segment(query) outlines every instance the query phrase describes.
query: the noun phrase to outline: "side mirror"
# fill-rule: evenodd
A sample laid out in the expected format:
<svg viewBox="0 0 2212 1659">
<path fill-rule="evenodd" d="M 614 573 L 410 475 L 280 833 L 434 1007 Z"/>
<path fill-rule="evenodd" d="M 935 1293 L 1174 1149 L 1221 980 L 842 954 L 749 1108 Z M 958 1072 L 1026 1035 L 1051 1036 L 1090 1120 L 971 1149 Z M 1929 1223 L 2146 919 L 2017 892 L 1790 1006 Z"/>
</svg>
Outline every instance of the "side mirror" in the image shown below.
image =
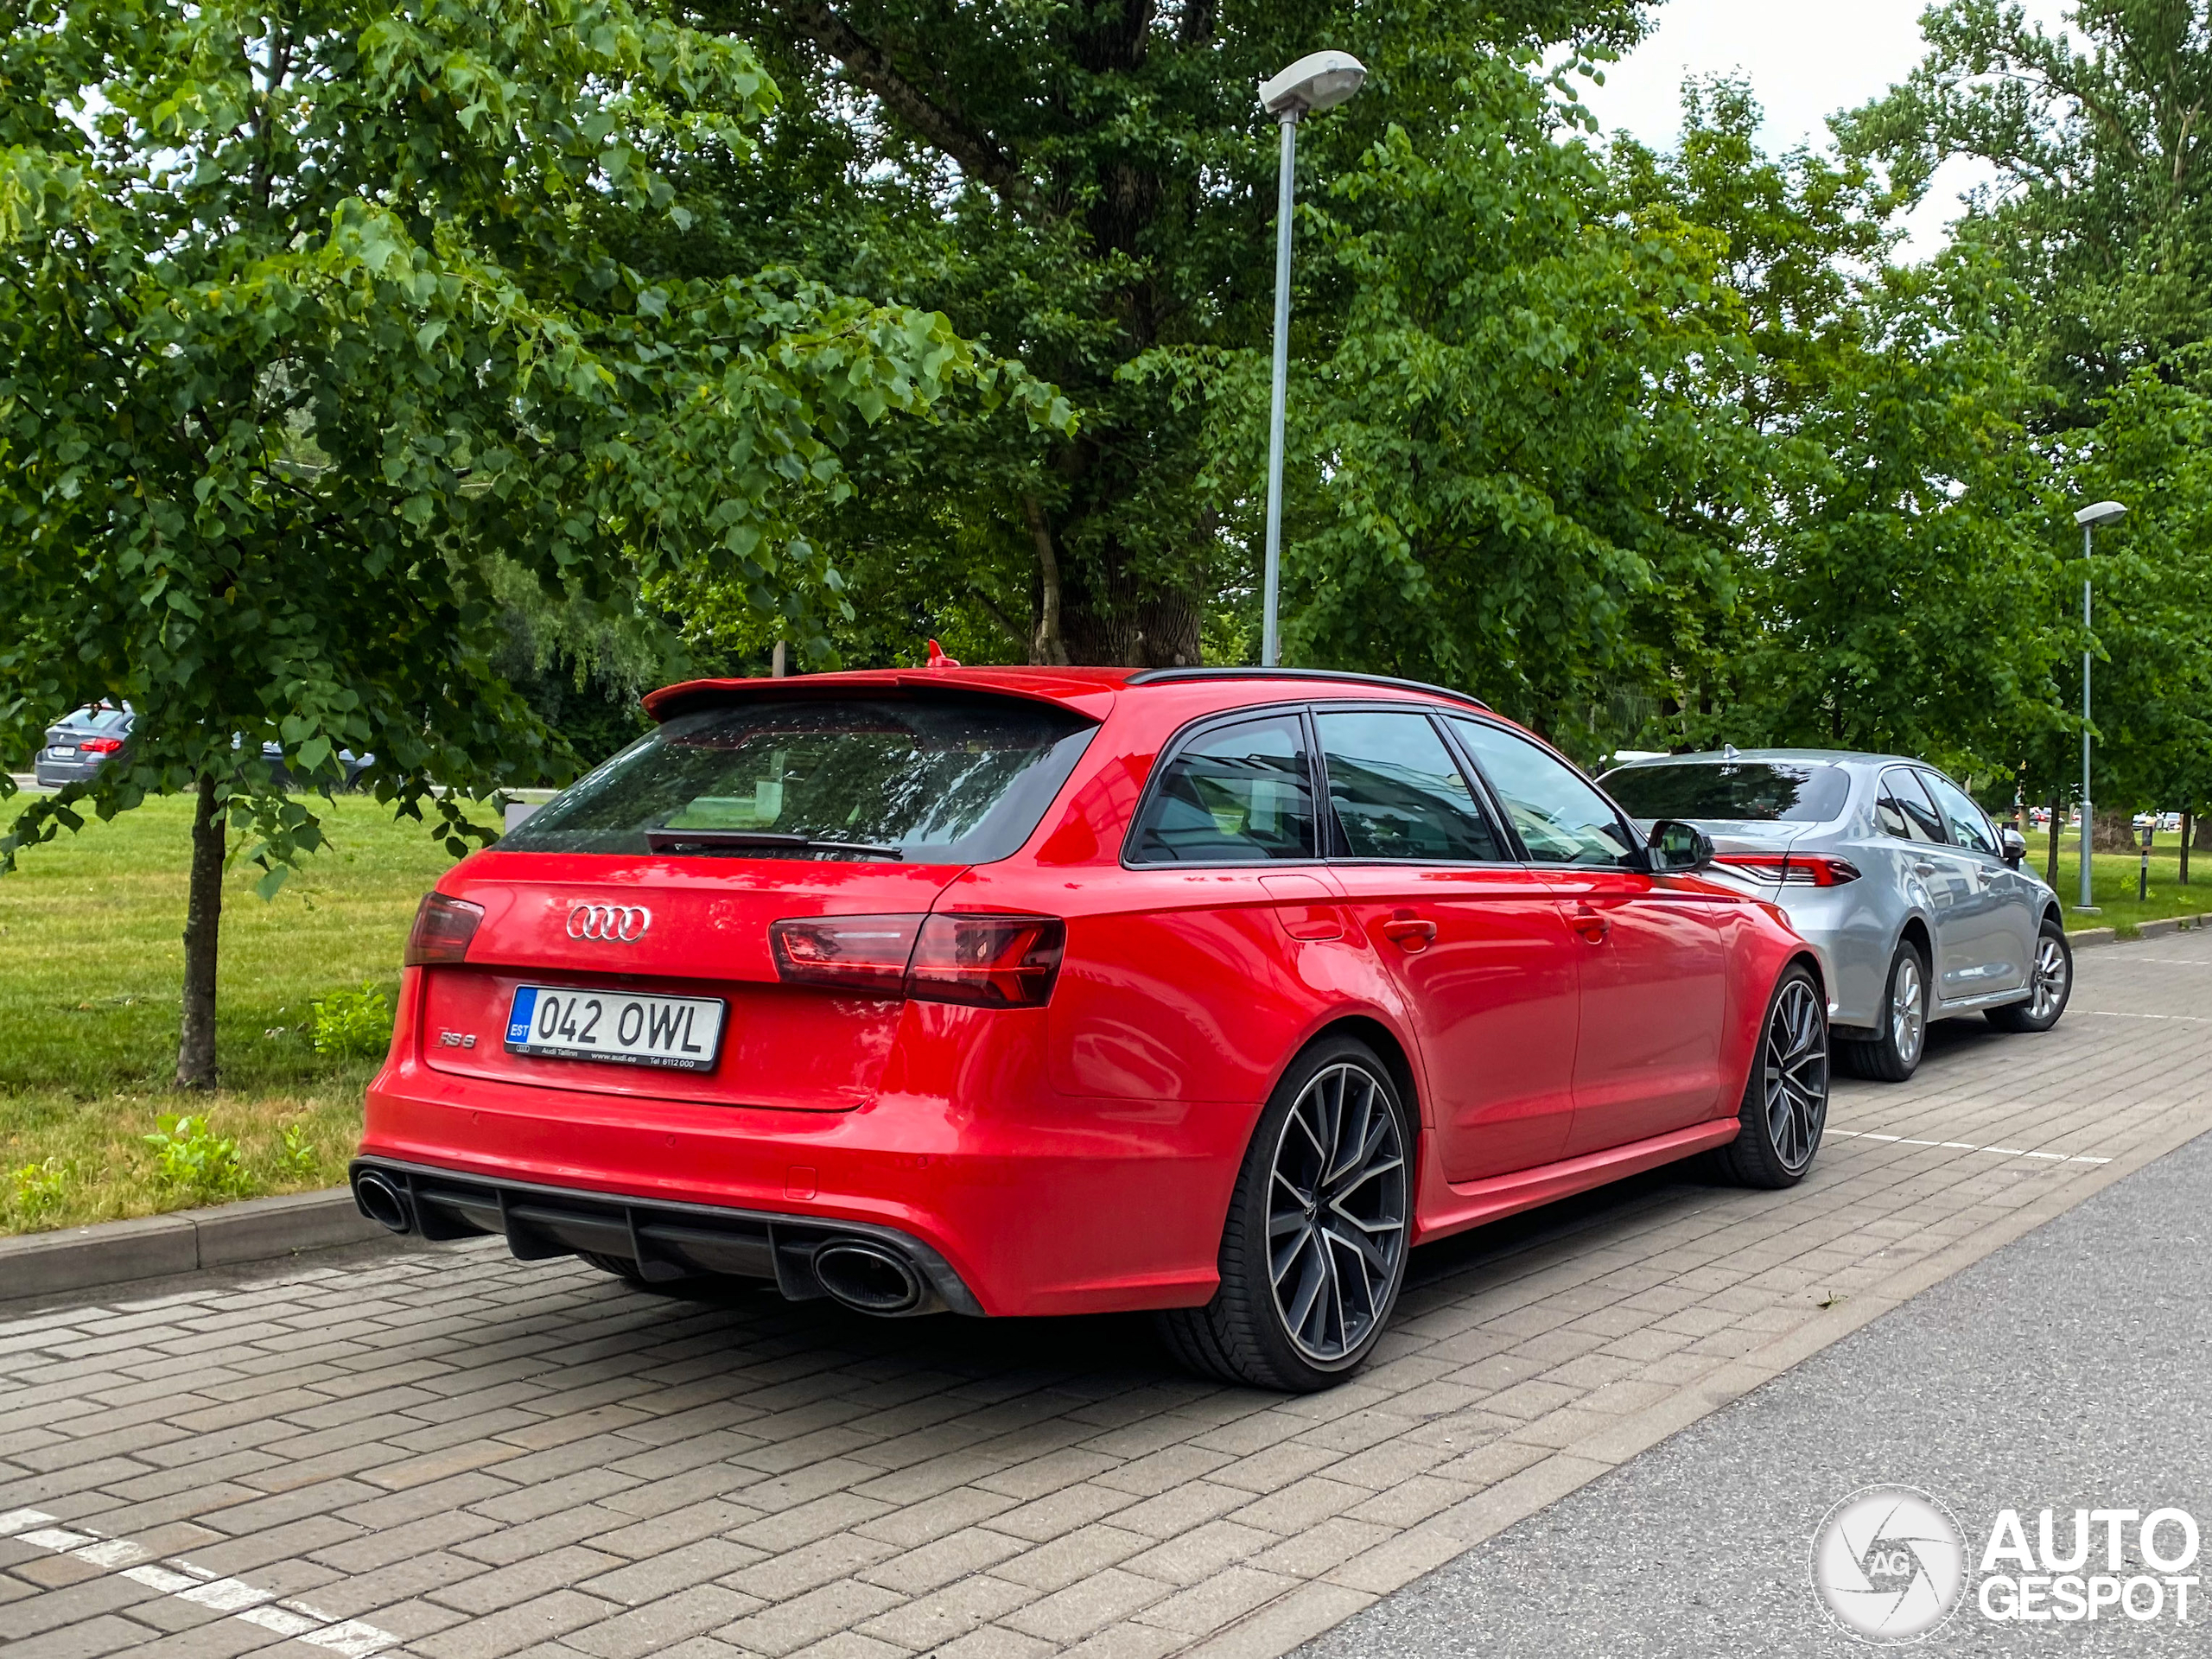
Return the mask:
<svg viewBox="0 0 2212 1659">
<path fill-rule="evenodd" d="M 2028 851 L 2026 841 L 2019 830 L 2008 825 L 1999 831 L 2003 859 L 2006 865 L 2017 870 L 2021 867 Z"/>
<path fill-rule="evenodd" d="M 1654 823 L 1647 842 L 1653 873 L 1662 874 L 1701 870 L 1711 864 L 1716 853 L 1711 838 L 1692 824 L 1675 820 L 1662 819 Z"/>
</svg>

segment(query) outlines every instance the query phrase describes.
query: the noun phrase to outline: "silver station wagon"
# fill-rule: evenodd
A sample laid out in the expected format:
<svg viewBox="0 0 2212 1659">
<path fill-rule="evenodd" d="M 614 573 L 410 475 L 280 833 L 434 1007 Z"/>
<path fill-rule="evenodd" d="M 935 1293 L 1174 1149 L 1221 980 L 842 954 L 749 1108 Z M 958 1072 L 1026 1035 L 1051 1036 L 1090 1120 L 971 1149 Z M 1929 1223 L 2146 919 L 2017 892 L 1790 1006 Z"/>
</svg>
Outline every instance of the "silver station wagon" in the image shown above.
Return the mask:
<svg viewBox="0 0 2212 1659">
<path fill-rule="evenodd" d="M 1938 770 L 1910 758 L 1808 749 L 1733 750 L 1637 760 L 1612 770 L 1600 781 L 1622 807 L 1647 830 L 1656 819 L 1681 819 L 1705 831 L 1715 846 L 1712 874 L 1746 884 L 1783 908 L 1824 963 L 1837 1060 L 1859 1075 L 1897 1082 L 1910 1077 L 1923 1056 L 1928 1021 L 1979 1011 L 2005 1031 L 2042 1032 L 2057 1023 L 2071 990 L 2072 961 L 2055 892 L 2024 867 L 2025 844 L 2016 830 L 1998 830 L 1961 787 Z"/>
</svg>

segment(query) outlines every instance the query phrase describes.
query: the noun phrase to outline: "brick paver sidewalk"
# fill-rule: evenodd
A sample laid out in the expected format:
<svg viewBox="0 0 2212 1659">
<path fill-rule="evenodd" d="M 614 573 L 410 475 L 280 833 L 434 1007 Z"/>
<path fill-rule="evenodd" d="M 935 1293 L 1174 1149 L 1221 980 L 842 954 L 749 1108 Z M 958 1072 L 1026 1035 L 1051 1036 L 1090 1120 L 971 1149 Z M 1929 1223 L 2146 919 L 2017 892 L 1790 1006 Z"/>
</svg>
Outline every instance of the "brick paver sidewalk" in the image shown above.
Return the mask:
<svg viewBox="0 0 2212 1659">
<path fill-rule="evenodd" d="M 2212 938 L 2193 934 L 2083 954 L 2075 1007 L 2050 1036 L 1999 1038 L 1977 1021 L 1943 1027 L 1911 1085 L 1840 1084 L 1816 1173 L 1792 1193 L 1745 1193 L 1668 1172 L 1423 1251 L 1379 1363 L 1332 1394 L 1294 1400 L 1204 1385 L 1166 1367 L 1138 1320 L 876 1323 L 751 1292 L 711 1305 L 637 1294 L 580 1264 L 512 1262 L 499 1242 L 372 1255 L 236 1281 L 194 1280 L 168 1295 L 0 1319 L 0 1643 L 13 1659 L 73 1659 L 121 1650 L 216 1659 L 275 1644 L 301 1659 L 403 1650 L 423 1659 L 735 1659 L 735 1656 L 1277 1654 L 1556 1497 L 2212 1123 Z"/>
</svg>

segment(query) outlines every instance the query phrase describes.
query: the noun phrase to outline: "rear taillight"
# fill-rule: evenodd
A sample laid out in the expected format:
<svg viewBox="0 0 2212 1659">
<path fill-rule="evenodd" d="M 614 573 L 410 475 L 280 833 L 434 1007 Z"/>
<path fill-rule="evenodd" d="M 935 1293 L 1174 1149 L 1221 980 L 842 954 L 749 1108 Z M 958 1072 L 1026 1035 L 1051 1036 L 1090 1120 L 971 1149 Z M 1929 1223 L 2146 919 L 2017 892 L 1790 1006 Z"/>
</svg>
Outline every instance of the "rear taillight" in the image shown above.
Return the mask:
<svg viewBox="0 0 2212 1659">
<path fill-rule="evenodd" d="M 465 960 L 468 946 L 485 913 L 482 906 L 433 892 L 423 898 L 404 950 L 403 965 L 409 967 L 461 963 Z"/>
<path fill-rule="evenodd" d="M 1859 879 L 1861 873 L 1851 861 L 1831 855 L 1792 854 L 1724 854 L 1716 855 L 1714 861 L 1755 879 L 1780 884 L 1832 887 Z"/>
<path fill-rule="evenodd" d="M 1048 1001 L 1064 953 L 1066 925 L 1058 918 L 1039 916 L 934 913 L 925 920 L 914 950 L 909 977 L 908 995 L 917 998 L 991 1007 L 1039 1007 Z"/>
<path fill-rule="evenodd" d="M 118 752 L 123 746 L 122 739 L 104 736 L 86 739 L 80 741 L 78 746 L 81 752 L 91 753 L 106 754 Z"/>
<path fill-rule="evenodd" d="M 905 995 L 908 966 L 924 918 L 918 914 L 847 916 L 779 920 L 770 925 L 771 945 L 779 976 L 785 982 L 814 985 L 888 997 Z"/>
<path fill-rule="evenodd" d="M 1055 918 L 1014 914 L 941 913 L 810 918 L 776 921 L 769 931 L 779 976 L 785 982 L 813 985 L 868 995 L 1000 1007 L 1042 1007 L 1051 995 L 1065 950 L 1065 924 Z"/>
</svg>

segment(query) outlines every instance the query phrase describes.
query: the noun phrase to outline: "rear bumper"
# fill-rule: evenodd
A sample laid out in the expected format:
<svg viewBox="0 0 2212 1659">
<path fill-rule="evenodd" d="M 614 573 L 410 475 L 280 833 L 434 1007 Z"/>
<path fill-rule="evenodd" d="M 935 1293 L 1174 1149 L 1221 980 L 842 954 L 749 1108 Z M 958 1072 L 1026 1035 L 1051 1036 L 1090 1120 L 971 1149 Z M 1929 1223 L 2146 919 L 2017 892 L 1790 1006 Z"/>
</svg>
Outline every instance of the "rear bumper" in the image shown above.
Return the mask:
<svg viewBox="0 0 2212 1659">
<path fill-rule="evenodd" d="M 815 1261 L 826 1245 L 858 1240 L 893 1254 L 912 1267 L 921 1290 L 910 1304 L 868 1311 L 906 1315 L 949 1310 L 980 1317 L 982 1305 L 942 1256 L 926 1244 L 893 1228 L 657 1200 L 641 1203 L 588 1190 L 554 1187 L 372 1158 L 354 1160 L 349 1176 L 361 1213 L 395 1230 L 435 1240 L 502 1234 L 517 1260 L 536 1260 L 584 1251 L 631 1261 L 647 1281 L 669 1281 L 703 1274 L 772 1281 L 789 1300 L 820 1300 L 831 1294 Z"/>
<path fill-rule="evenodd" d="M 34 761 L 33 773 L 37 786 L 52 788 L 89 779 L 95 776 L 109 759 L 105 756 L 59 760 L 46 759 L 42 752 Z"/>
<path fill-rule="evenodd" d="M 664 1247 L 667 1264 L 787 1281 L 782 1240 L 819 1242 L 831 1233 L 899 1240 L 946 1305 L 997 1317 L 1081 1313 L 1201 1305 L 1217 1287 L 1221 1228 L 1257 1108 L 1221 1103 L 1096 1101 L 1055 1095 L 1037 1077 L 1042 1064 L 989 1065 L 982 1044 L 948 1090 L 887 1089 L 847 1111 L 771 1109 L 499 1083 L 439 1071 L 412 1058 L 396 1059 L 370 1084 L 359 1166 L 437 1179 L 471 1201 L 432 1199 L 429 1221 L 471 1231 L 507 1231 L 497 1193 L 555 1193 L 586 1212 L 588 1224 L 524 1218 L 509 1243 L 640 1258 L 629 1244 L 627 1211 L 659 1228 L 664 1216 L 717 1217 L 718 1240 L 645 1240 L 645 1260 Z"/>
</svg>

